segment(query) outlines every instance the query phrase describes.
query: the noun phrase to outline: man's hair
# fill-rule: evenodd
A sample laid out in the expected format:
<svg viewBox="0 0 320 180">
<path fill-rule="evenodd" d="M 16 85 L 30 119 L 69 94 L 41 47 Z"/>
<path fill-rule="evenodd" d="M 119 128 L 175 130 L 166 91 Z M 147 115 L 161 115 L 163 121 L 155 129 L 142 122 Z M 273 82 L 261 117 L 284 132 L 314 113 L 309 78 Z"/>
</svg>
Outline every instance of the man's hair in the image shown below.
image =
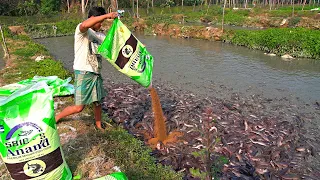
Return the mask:
<svg viewBox="0 0 320 180">
<path fill-rule="evenodd" d="M 88 13 L 88 18 L 90 18 L 92 16 L 98 16 L 106 14 L 106 12 L 104 8 L 102 7 L 94 7 L 90 8 L 90 9 Z"/>
</svg>

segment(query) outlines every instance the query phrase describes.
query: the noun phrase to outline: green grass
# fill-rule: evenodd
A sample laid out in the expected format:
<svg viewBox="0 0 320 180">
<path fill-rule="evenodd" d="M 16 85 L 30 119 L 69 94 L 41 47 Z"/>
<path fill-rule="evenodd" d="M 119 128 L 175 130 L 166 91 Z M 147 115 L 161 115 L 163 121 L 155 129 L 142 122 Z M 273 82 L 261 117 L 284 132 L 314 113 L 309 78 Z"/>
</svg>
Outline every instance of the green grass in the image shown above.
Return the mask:
<svg viewBox="0 0 320 180">
<path fill-rule="evenodd" d="M 121 128 L 116 128 L 118 129 L 113 129 L 105 133 L 96 135 L 96 139 L 100 139 L 105 141 L 104 150 L 107 154 L 106 155 L 114 158 L 117 164 L 121 164 L 124 171 L 130 179 L 134 179 L 141 180 L 139 179 L 168 180 L 175 180 L 182 179 L 182 174 L 174 172 L 170 168 L 155 164 L 155 158 L 150 157 L 151 149 L 144 146 L 142 142 L 136 139 L 126 131 Z"/>
<path fill-rule="evenodd" d="M 31 41 L 26 41 L 26 44 L 16 49 L 13 53 L 14 54 L 18 56 L 28 57 L 29 58 L 36 55 L 37 54 L 45 55 L 49 55 L 49 54 L 46 48 L 42 45 L 35 43 Z M 21 36 L 22 40 L 23 39 L 27 36 Z"/>
<path fill-rule="evenodd" d="M 281 29 L 271 28 L 272 29 L 258 31 L 238 30 L 233 32 L 233 36 L 225 37 L 225 40 L 230 42 L 236 45 L 245 46 L 253 49 L 257 49 L 272 53 L 275 53 L 279 55 L 290 54 L 296 57 L 304 57 L 311 58 L 320 59 L 320 32 L 317 30 L 311 30 L 303 28 L 295 28 L 297 29 L 289 28 L 285 28 Z"/>
<path fill-rule="evenodd" d="M 64 69 L 63 64 L 62 62 L 51 59 L 47 58 L 49 59 L 45 59 L 39 62 L 35 62 L 34 60 L 28 61 L 27 60 L 19 66 L 20 73 L 24 75 L 24 78 L 31 78 L 35 76 L 35 75 L 40 76 L 57 76 L 62 79 L 65 79 L 71 76 L 71 73 L 68 71 Z"/>
</svg>

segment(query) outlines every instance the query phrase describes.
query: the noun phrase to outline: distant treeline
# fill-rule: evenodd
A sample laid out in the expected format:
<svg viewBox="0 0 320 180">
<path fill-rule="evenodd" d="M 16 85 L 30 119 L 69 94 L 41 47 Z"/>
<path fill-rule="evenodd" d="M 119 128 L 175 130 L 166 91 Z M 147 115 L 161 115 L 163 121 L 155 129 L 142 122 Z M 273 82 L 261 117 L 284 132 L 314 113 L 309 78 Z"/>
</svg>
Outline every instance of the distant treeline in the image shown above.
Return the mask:
<svg viewBox="0 0 320 180">
<path fill-rule="evenodd" d="M 320 4 L 320 0 L 0 0 L 0 15 L 13 16 L 28 16 L 38 14 L 43 14 L 50 15 L 50 13 L 61 12 L 75 13 L 80 12 L 84 9 L 88 9 L 93 6 L 102 6 L 106 8 L 120 9 L 125 8 L 133 8 L 137 6 L 140 8 L 164 7 L 183 6 L 195 6 L 202 5 L 200 6 L 217 5 L 224 5 L 229 8 L 242 8 L 263 7 L 268 6 L 270 10 L 285 5 L 290 5 L 294 7 L 294 5 L 299 5 L 302 9 L 306 6 L 316 6 Z"/>
</svg>

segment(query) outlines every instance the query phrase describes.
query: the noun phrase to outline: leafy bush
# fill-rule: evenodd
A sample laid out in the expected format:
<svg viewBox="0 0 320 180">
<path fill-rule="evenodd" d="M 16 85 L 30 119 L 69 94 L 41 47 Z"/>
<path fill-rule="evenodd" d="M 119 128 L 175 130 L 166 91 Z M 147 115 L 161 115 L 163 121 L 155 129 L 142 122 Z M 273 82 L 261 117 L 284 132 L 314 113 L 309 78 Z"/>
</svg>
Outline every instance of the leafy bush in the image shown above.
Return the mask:
<svg viewBox="0 0 320 180">
<path fill-rule="evenodd" d="M 301 18 L 299 17 L 294 17 L 289 20 L 289 25 L 288 23 L 289 27 L 294 27 L 300 22 Z"/>
<path fill-rule="evenodd" d="M 16 7 L 16 11 L 18 16 L 24 16 L 33 15 L 37 13 L 38 13 L 39 9 L 39 5 L 33 0 L 29 1 L 19 2 L 18 6 Z"/>
<path fill-rule="evenodd" d="M 8 15 L 9 6 L 10 5 L 4 2 L 0 2 L 0 15 Z"/>
<path fill-rule="evenodd" d="M 193 6 L 195 3 L 196 6 L 201 4 L 201 1 L 199 0 L 184 0 L 184 5 L 187 6 Z"/>
<path fill-rule="evenodd" d="M 75 30 L 76 26 L 81 22 L 78 20 L 64 20 L 56 23 L 57 29 L 57 33 L 60 34 L 73 34 Z"/>
<path fill-rule="evenodd" d="M 40 11 L 42 14 L 49 14 L 53 12 L 56 12 L 60 10 L 60 5 L 61 1 L 57 0 L 41 0 L 41 4 Z"/>
</svg>

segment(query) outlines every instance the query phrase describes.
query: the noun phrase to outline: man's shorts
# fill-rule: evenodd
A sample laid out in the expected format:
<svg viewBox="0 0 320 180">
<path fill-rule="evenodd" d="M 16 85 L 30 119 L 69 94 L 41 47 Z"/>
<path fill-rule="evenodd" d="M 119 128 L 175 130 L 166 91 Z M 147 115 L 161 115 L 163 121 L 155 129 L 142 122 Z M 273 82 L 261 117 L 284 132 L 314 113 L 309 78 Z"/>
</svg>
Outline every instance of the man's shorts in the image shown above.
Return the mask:
<svg viewBox="0 0 320 180">
<path fill-rule="evenodd" d="M 75 98 L 75 105 L 87 105 L 92 103 L 95 102 L 101 103 L 101 102 L 106 95 L 106 91 L 103 88 L 103 80 L 100 74 L 97 74 L 92 72 L 75 70 Z"/>
</svg>

